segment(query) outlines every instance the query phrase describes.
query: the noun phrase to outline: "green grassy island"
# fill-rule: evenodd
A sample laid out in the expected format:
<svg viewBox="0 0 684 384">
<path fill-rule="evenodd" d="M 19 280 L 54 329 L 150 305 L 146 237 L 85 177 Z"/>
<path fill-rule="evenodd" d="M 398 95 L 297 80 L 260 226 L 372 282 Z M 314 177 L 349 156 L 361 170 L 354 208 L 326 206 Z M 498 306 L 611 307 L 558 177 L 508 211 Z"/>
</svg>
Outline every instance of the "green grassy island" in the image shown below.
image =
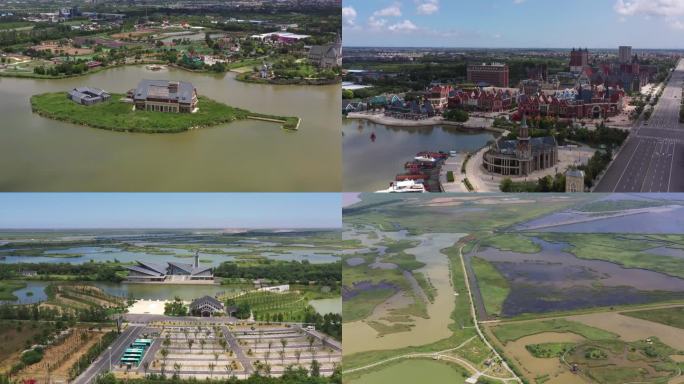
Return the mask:
<svg viewBox="0 0 684 384">
<path fill-rule="evenodd" d="M 283 128 L 291 130 L 297 130 L 299 123 L 299 117 L 284 117 L 261 114 L 223 104 L 206 97 L 200 96 L 198 105 L 199 109 L 196 113 L 175 113 L 144 111 L 134 111 L 131 103 L 120 102 L 126 95 L 113 93 L 110 100 L 89 106 L 80 105 L 68 99 L 66 92 L 37 94 L 31 97 L 32 112 L 48 118 L 91 127 L 116 131 L 152 133 L 174 133 L 186 131 L 193 128 L 208 127 L 232 122 L 238 120 L 251 119 L 269 121 L 282 124 Z"/>
</svg>

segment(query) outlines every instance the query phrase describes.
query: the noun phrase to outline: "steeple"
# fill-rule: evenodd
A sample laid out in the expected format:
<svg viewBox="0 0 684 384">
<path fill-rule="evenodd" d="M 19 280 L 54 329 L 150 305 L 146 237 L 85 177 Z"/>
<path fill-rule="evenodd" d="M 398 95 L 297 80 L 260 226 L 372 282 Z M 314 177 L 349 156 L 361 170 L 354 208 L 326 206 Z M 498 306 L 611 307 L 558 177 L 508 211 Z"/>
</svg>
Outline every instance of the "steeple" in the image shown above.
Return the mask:
<svg viewBox="0 0 684 384">
<path fill-rule="evenodd" d="M 525 139 L 529 139 L 529 127 L 528 129 L 526 114 L 523 114 L 518 136 L 520 140 L 521 138 Z"/>
</svg>

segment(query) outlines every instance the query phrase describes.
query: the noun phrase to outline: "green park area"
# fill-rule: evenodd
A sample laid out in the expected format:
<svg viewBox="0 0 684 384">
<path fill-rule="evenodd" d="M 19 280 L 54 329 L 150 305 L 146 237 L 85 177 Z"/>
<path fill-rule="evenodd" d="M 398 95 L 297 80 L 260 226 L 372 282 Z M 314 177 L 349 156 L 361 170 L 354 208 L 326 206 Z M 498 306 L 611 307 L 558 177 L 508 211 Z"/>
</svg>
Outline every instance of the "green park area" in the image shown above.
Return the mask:
<svg viewBox="0 0 684 384">
<path fill-rule="evenodd" d="M 551 319 L 553 320 L 535 321 L 529 321 L 514 323 L 503 324 L 492 328 L 494 334 L 498 340 L 505 344 L 509 342 L 517 340 L 524 337 L 546 332 L 566 333 L 567 332 L 576 334 L 590 340 L 606 340 L 618 338 L 616 334 L 580 323 L 563 319 Z"/>
<path fill-rule="evenodd" d="M 508 282 L 489 261 L 476 257 L 472 258 L 472 267 L 477 277 L 477 281 L 478 287 L 482 295 L 486 310 L 491 315 L 497 316 L 501 314 L 504 301 L 510 292 L 510 288 Z"/>
<path fill-rule="evenodd" d="M 0 300 L 7 301 L 17 300 L 17 296 L 13 294 L 13 292 L 26 286 L 26 283 L 18 281 L 0 281 Z"/>
<path fill-rule="evenodd" d="M 652 309 L 640 311 L 623 312 L 624 315 L 654 322 L 682 329 L 684 329 L 684 307 L 671 307 L 673 308 Z"/>
<path fill-rule="evenodd" d="M 298 117 L 284 117 L 260 114 L 229 106 L 200 95 L 198 105 L 199 110 L 195 113 L 171 113 L 133 110 L 132 104 L 121 102 L 125 95 L 121 94 L 112 94 L 112 100 L 88 106 L 78 104 L 67 98 L 65 91 L 35 95 L 30 99 L 33 112 L 45 117 L 53 119 L 91 127 L 116 131 L 154 133 L 174 133 L 186 131 L 193 128 L 208 127 L 246 119 L 256 119 L 272 121 L 281 124 L 286 129 L 296 129 L 299 121 Z"/>
<path fill-rule="evenodd" d="M 646 269 L 678 277 L 684 277 L 684 258 L 671 257 L 660 254 L 654 254 L 651 250 L 660 247 L 678 249 L 684 248 L 684 235 L 640 235 L 568 233 L 545 233 L 536 235 L 543 240 L 568 244 L 566 251 L 582 259 L 598 259 L 615 263 L 627 268 L 637 268 Z"/>
</svg>

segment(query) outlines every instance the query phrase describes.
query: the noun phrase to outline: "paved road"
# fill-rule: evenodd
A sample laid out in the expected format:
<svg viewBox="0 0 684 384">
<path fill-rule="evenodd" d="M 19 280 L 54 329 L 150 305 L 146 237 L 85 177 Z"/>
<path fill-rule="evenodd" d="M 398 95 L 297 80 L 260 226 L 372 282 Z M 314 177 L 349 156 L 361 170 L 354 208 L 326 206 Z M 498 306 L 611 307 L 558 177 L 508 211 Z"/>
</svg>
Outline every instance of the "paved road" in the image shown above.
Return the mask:
<svg viewBox="0 0 684 384">
<path fill-rule="evenodd" d="M 638 122 L 622 149 L 597 186 L 594 192 L 684 192 L 684 124 L 679 123 L 679 113 L 681 101 L 682 86 L 684 82 L 684 60 L 680 60 L 654 110 L 650 120 Z"/>
<path fill-rule="evenodd" d="M 229 330 L 227 326 L 223 326 L 222 329 L 225 338 L 234 352 L 237 358 L 243 366 L 245 373 L 251 375 L 254 370 L 251 363 L 250 359 L 245 355 L 237 340 Z"/>
<path fill-rule="evenodd" d="M 87 369 L 72 382 L 72 384 L 88 384 L 94 381 L 94 380 L 98 375 L 109 371 L 110 365 L 110 351 L 105 349 L 101 354 Z M 128 326 L 121 334 L 110 346 L 111 348 L 111 366 L 114 367 L 120 356 L 122 356 L 125 349 L 129 345 L 137 338 L 143 327 L 133 326 Z"/>
</svg>

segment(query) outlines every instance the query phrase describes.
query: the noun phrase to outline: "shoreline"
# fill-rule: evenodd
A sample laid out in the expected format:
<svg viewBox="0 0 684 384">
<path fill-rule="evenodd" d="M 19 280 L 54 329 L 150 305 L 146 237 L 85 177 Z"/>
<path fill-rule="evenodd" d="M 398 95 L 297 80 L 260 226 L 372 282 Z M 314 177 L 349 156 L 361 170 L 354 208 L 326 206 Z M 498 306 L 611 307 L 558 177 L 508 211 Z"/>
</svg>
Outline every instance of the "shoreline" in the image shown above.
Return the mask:
<svg viewBox="0 0 684 384">
<path fill-rule="evenodd" d="M 112 116 L 123 113 L 130 113 L 129 104 L 120 102 L 127 95 L 112 93 L 112 100 L 92 105 L 87 107 L 77 104 L 65 97 L 66 92 L 50 92 L 31 96 L 30 101 L 32 112 L 42 117 L 97 129 L 101 129 L 118 132 L 154 134 L 161 133 L 165 134 L 186 132 L 191 130 L 216 126 L 243 120 L 257 120 L 280 124 L 281 128 L 290 131 L 297 131 L 302 118 L 291 116 L 279 116 L 267 115 L 237 108 L 221 103 L 200 95 L 200 99 L 204 104 L 204 109 L 199 109 L 202 114 L 207 112 L 217 118 L 210 121 L 204 116 L 197 114 L 172 114 L 165 112 L 157 112 L 141 111 L 136 115 L 156 116 L 160 126 L 144 126 L 118 125 L 115 120 L 100 120 L 88 111 L 93 111 L 108 114 Z M 168 123 L 170 119 L 187 120 L 182 124 L 178 124 L 171 128 L 162 128 L 164 121 Z M 69 109 L 73 114 L 55 108 L 53 99 L 58 101 L 57 107 Z M 140 122 L 146 122 L 143 118 Z"/>
<path fill-rule="evenodd" d="M 353 112 L 344 116 L 348 119 L 353 120 L 366 120 L 374 123 L 388 126 L 399 127 L 430 128 L 441 125 L 458 127 L 468 131 L 488 131 L 500 133 L 503 133 L 507 130 L 491 126 L 480 126 L 468 125 L 468 122 L 462 123 L 445 120 L 440 117 L 435 117 L 423 120 L 405 120 L 388 117 L 383 114 L 372 114 Z"/>
<path fill-rule="evenodd" d="M 341 78 L 332 79 L 310 80 L 289 80 L 285 79 L 281 80 L 265 79 L 255 79 L 251 77 L 254 73 L 253 71 L 242 72 L 240 71 L 235 71 L 231 69 L 230 71 L 236 73 L 235 80 L 240 82 L 256 84 L 279 85 L 311 86 L 325 86 L 342 84 Z"/>
</svg>

